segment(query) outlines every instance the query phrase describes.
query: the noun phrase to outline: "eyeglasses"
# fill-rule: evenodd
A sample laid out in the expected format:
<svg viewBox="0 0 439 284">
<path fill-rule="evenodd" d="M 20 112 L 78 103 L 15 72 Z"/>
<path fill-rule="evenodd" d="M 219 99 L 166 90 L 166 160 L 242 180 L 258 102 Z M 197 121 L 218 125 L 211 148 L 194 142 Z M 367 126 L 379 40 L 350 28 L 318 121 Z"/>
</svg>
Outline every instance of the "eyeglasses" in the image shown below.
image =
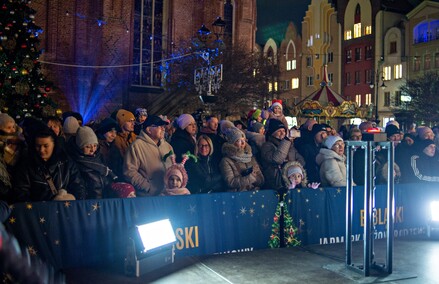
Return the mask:
<svg viewBox="0 0 439 284">
<path fill-rule="evenodd" d="M 200 147 L 198 148 L 207 148 L 211 146 L 208 144 L 202 144 L 198 146 Z"/>
</svg>

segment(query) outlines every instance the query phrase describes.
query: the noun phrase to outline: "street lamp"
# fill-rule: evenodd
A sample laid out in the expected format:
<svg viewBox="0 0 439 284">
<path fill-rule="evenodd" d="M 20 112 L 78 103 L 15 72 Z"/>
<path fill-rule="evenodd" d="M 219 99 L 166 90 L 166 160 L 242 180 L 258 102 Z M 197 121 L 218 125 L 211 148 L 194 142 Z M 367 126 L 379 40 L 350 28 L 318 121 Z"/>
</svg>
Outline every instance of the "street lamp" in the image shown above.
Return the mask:
<svg viewBox="0 0 439 284">
<path fill-rule="evenodd" d="M 377 69 L 375 76 L 375 85 L 372 81 L 370 84 L 370 88 L 373 89 L 374 87 L 379 85 L 380 79 L 380 74 L 382 83 L 380 86 L 383 91 L 387 86 L 385 84 L 384 79 L 385 79 L 383 71 L 378 71 Z M 375 121 L 377 125 L 378 125 L 380 121 L 379 118 L 379 110 L 378 106 L 379 100 L 379 92 L 378 88 L 375 88 L 375 93 L 374 97 L 375 105 Z"/>
</svg>

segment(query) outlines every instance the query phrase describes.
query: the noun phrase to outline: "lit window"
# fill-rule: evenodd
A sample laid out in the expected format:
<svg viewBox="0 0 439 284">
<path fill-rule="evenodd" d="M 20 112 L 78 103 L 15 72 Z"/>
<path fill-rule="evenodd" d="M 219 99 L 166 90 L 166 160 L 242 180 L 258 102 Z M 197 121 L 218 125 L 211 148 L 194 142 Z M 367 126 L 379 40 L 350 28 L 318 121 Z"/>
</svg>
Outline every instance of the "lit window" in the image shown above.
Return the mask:
<svg viewBox="0 0 439 284">
<path fill-rule="evenodd" d="M 271 92 L 272 90 L 272 83 L 268 83 L 268 92 Z"/>
<path fill-rule="evenodd" d="M 368 35 L 372 34 L 372 26 L 366 26 L 365 29 L 365 34 Z"/>
<path fill-rule="evenodd" d="M 278 84 L 276 81 L 274 84 L 274 90 L 277 91 L 278 89 Z"/>
<path fill-rule="evenodd" d="M 292 89 L 298 89 L 299 87 L 299 78 L 293 78 L 292 81 Z"/>
<path fill-rule="evenodd" d="M 391 80 L 391 66 L 387 66 L 383 68 L 383 69 L 384 75 L 383 73 L 384 80 Z"/>
<path fill-rule="evenodd" d="M 361 23 L 356 23 L 358 24 L 354 24 L 354 38 L 357 38 L 362 36 L 361 31 Z"/>
<path fill-rule="evenodd" d="M 358 106 L 361 106 L 361 94 L 357 94 L 355 97 L 356 102 Z"/>
<path fill-rule="evenodd" d="M 402 77 L 402 64 L 398 64 L 394 66 L 394 78 L 397 79 L 401 79 Z"/>
<path fill-rule="evenodd" d="M 286 66 L 286 69 L 287 71 L 291 70 L 291 61 L 287 61 L 286 64 L 287 62 Z"/>
<path fill-rule="evenodd" d="M 366 105 L 370 105 L 372 101 L 371 99 L 372 97 L 370 93 L 366 94 L 365 95 L 365 103 Z"/>
<path fill-rule="evenodd" d="M 349 40 L 352 39 L 352 34 L 351 30 L 347 30 L 349 31 L 346 31 L 345 38 L 345 40 Z"/>
<path fill-rule="evenodd" d="M 296 60 L 292 60 L 291 62 L 292 64 L 291 65 L 291 69 L 294 70 L 297 68 L 296 65 Z"/>
</svg>

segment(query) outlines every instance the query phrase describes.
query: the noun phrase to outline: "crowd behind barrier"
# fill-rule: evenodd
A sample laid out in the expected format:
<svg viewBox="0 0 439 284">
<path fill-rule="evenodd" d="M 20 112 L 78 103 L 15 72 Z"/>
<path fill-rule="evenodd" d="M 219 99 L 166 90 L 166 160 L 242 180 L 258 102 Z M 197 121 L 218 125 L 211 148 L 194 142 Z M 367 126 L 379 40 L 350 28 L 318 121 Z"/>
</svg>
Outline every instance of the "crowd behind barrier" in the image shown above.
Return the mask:
<svg viewBox="0 0 439 284">
<path fill-rule="evenodd" d="M 100 266 L 111 263 L 123 263 L 129 233 L 135 224 L 142 224 L 166 218 L 170 219 L 177 238 L 175 258 L 241 252 L 268 248 L 268 242 L 273 233 L 272 227 L 279 198 L 275 190 L 261 190 L 247 192 L 203 194 L 179 196 L 166 196 L 126 199 L 102 199 L 96 200 L 18 203 L 13 206 L 11 214 L 5 225 L 27 249 L 31 255 L 37 255 L 57 268 Z M 298 229 L 297 237 L 302 245 L 319 244 L 323 245 L 333 243 L 344 242 L 345 234 L 345 212 L 346 188 L 340 187 L 314 189 L 306 188 L 290 190 L 285 197 L 286 207 Z M 414 235 L 425 235 L 429 214 L 429 202 L 439 198 L 439 191 L 434 185 L 398 184 L 395 188 L 395 237 Z M 376 197 L 376 215 L 374 219 L 376 226 L 375 238 L 384 238 L 386 221 L 386 186 L 378 186 L 375 191 Z M 363 187 L 354 187 L 353 240 L 358 241 L 363 240 Z"/>
</svg>

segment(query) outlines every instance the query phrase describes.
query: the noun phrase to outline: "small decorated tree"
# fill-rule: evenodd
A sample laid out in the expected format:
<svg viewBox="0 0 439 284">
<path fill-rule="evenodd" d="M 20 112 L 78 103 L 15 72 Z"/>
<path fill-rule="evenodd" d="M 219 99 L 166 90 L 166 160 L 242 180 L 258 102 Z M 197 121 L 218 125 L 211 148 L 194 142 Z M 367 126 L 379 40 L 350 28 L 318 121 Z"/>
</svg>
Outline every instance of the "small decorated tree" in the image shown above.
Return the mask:
<svg viewBox="0 0 439 284">
<path fill-rule="evenodd" d="M 53 113 L 56 106 L 54 102 L 48 97 L 48 92 L 52 90 L 52 85 L 48 82 L 41 72 L 41 67 L 38 61 L 40 53 L 38 48 L 39 42 L 38 35 L 42 32 L 41 28 L 34 24 L 35 11 L 29 7 L 27 0 L 7 0 L 1 1 L 0 12 L 0 111 L 5 112 L 17 119 L 29 116 L 41 117 L 46 113 Z"/>
<path fill-rule="evenodd" d="M 272 225 L 272 233 L 268 242 L 270 248 L 279 248 L 281 245 L 280 232 L 281 228 L 280 219 L 282 212 L 282 207 L 283 209 L 284 231 L 284 243 L 286 247 L 290 247 L 297 246 L 301 243 L 296 237 L 298 229 L 294 226 L 293 220 L 286 207 L 284 202 L 280 201 L 277 206 L 273 220 L 274 222 Z"/>
</svg>

